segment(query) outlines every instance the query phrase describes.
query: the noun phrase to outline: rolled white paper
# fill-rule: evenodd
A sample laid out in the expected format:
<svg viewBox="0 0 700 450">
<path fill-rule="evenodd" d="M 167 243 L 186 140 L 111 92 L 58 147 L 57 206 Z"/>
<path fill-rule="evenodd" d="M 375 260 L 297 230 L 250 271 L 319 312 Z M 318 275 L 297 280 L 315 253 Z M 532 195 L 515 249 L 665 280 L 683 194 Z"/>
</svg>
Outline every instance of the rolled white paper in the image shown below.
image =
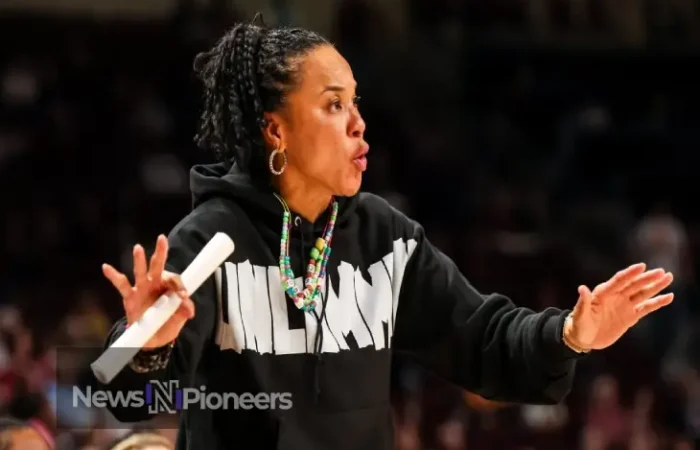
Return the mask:
<svg viewBox="0 0 700 450">
<path fill-rule="evenodd" d="M 104 384 L 110 383 L 113 379 L 133 358 L 178 309 L 182 300 L 177 294 L 173 293 L 169 295 L 162 295 L 140 318 L 130 325 L 118 339 L 110 345 L 96 361 L 91 364 L 91 368 L 97 379 Z M 220 232 L 215 234 L 180 276 L 183 284 L 188 295 L 192 295 L 234 251 L 234 242 L 225 234 Z"/>
</svg>

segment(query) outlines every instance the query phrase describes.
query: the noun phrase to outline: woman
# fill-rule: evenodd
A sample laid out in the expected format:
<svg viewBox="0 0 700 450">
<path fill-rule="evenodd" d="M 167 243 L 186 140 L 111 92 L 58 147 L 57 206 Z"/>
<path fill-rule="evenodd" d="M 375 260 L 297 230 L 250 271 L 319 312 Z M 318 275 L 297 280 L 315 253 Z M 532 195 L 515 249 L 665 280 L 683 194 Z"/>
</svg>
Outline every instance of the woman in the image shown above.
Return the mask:
<svg viewBox="0 0 700 450">
<path fill-rule="evenodd" d="M 442 377 L 484 397 L 514 402 L 553 403 L 561 401 L 570 389 L 576 360 L 589 350 L 607 348 L 644 315 L 671 302 L 672 294 L 653 297 L 671 284 L 672 276 L 662 270 L 646 271 L 644 264 L 633 265 L 591 291 L 583 285 L 573 312 L 550 308 L 539 313 L 516 307 L 502 295 L 481 296 L 459 272 L 455 264 L 427 241 L 423 229 L 377 196 L 358 192 L 367 163 L 368 146 L 364 139 L 365 124 L 358 110 L 355 83 L 350 66 L 332 45 L 316 34 L 302 29 L 269 29 L 242 23 L 228 32 L 214 48 L 196 58 L 195 69 L 205 88 L 204 107 L 197 143 L 219 155 L 222 164 L 194 167 L 190 176 L 195 209 L 173 229 L 168 238 L 160 235 L 149 266 L 142 246 L 133 248 L 135 285 L 108 264 L 103 272 L 124 297 L 125 317 L 111 330 L 110 343 L 162 293 L 175 291 L 184 298 L 182 306 L 107 389 L 141 389 L 150 380 L 178 380 L 180 387 L 195 387 L 209 393 L 251 393 L 261 400 L 254 405 L 233 402 L 225 410 L 216 400 L 183 406 L 177 447 L 209 450 L 235 448 L 278 449 L 392 449 L 393 435 L 389 397 L 390 361 L 395 352 L 405 353 Z M 215 232 L 226 232 L 237 246 L 230 260 L 189 299 L 175 274 L 183 271 Z M 148 410 L 121 408 L 112 411 L 123 422 L 148 419 Z M 280 401 L 282 393 L 291 394 L 291 402 Z"/>
</svg>

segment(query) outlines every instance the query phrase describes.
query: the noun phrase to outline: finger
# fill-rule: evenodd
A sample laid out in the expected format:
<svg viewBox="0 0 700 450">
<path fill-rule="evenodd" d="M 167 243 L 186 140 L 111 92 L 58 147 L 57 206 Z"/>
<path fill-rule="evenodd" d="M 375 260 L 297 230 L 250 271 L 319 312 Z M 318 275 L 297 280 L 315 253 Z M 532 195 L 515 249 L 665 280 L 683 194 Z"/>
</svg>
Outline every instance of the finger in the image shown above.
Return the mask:
<svg viewBox="0 0 700 450">
<path fill-rule="evenodd" d="M 625 269 L 618 272 L 608 281 L 601 286 L 601 293 L 614 293 L 622 291 L 629 283 L 646 269 L 646 265 L 642 263 L 632 265 Z"/>
<path fill-rule="evenodd" d="M 168 240 L 164 235 L 160 235 L 157 240 L 156 247 L 151 259 L 149 267 L 148 276 L 154 284 L 159 284 L 161 280 L 162 274 L 165 268 L 165 264 L 167 259 L 168 247 Z"/>
<path fill-rule="evenodd" d="M 623 296 L 630 297 L 648 285 L 660 279 L 665 275 L 665 271 L 662 269 L 653 269 L 655 270 L 648 271 L 636 277 L 631 284 L 628 285 L 622 292 Z"/>
<path fill-rule="evenodd" d="M 195 312 L 195 307 L 194 303 L 191 298 L 189 298 L 184 292 L 180 294 L 183 300 L 180 309 L 182 313 L 188 320 L 194 318 Z"/>
<path fill-rule="evenodd" d="M 585 285 L 581 285 L 578 289 L 578 292 L 580 296 L 581 300 L 583 300 L 584 304 L 588 306 L 592 303 L 593 295 L 589 288 Z"/>
<path fill-rule="evenodd" d="M 195 307 L 194 303 L 184 290 L 182 290 L 175 293 L 181 298 L 182 302 L 178 308 L 176 314 L 185 319 L 189 320 L 193 318 L 195 313 Z"/>
<path fill-rule="evenodd" d="M 673 301 L 674 297 L 674 293 L 669 293 L 649 299 L 637 305 L 636 309 L 639 316 L 641 318 L 668 305 Z"/>
<path fill-rule="evenodd" d="M 573 314 L 576 316 L 590 312 L 592 308 L 593 295 L 589 288 L 585 285 L 581 285 L 578 289 L 579 297 L 579 301 L 574 309 Z"/>
<path fill-rule="evenodd" d="M 584 285 L 582 285 L 578 287 L 578 292 L 582 299 L 583 298 L 590 299 L 592 296 L 592 294 L 588 287 Z"/>
<path fill-rule="evenodd" d="M 671 273 L 667 273 L 660 279 L 648 285 L 631 296 L 630 300 L 636 304 L 642 302 L 658 294 L 668 287 L 672 283 L 673 279 L 673 275 Z"/>
<path fill-rule="evenodd" d="M 169 272 L 164 272 L 162 281 L 167 290 L 174 292 L 179 292 L 181 291 L 187 293 L 184 285 L 179 275 Z"/>
<path fill-rule="evenodd" d="M 103 264 L 102 266 L 103 274 L 112 284 L 118 291 L 122 297 L 126 298 L 131 294 L 132 287 L 128 279 L 125 275 L 118 271 L 109 264 Z"/>
<path fill-rule="evenodd" d="M 134 271 L 135 285 L 138 286 L 142 285 L 147 282 L 147 266 L 145 252 L 142 246 L 137 244 L 134 248 L 133 253 Z"/>
</svg>

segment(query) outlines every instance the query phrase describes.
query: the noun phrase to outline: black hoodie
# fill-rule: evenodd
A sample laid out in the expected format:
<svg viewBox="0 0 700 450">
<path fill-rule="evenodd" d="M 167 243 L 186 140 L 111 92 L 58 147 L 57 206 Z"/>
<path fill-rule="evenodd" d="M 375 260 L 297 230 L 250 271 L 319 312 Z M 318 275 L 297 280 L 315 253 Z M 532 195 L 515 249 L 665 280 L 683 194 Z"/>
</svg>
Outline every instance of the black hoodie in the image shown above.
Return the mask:
<svg viewBox="0 0 700 450">
<path fill-rule="evenodd" d="M 182 410 L 177 449 L 212 450 L 240 448 L 326 450 L 393 449 L 393 429 L 390 396 L 390 370 L 392 354 L 406 354 L 442 378 L 485 397 L 510 402 L 557 403 L 570 391 L 577 355 L 561 342 L 565 311 L 551 308 L 539 313 L 517 307 L 504 295 L 481 295 L 461 274 L 455 264 L 428 241 L 422 228 L 379 197 L 365 193 L 341 200 L 322 300 L 316 314 L 299 311 L 281 289 L 278 265 L 283 208 L 269 188 L 256 186 L 233 165 L 194 166 L 190 177 L 195 209 L 171 231 L 168 270 L 181 273 L 215 232 L 226 232 L 236 243 L 235 253 L 194 295 L 196 317 L 188 322 L 175 343 L 167 369 L 157 373 L 140 374 L 128 367 L 106 388 L 112 390 L 143 390 L 150 379 L 176 379 L 180 388 L 205 386 L 207 393 L 291 394 L 291 409 L 278 400 L 277 405 L 264 409 L 221 408 L 190 405 Z M 328 220 L 328 210 L 313 224 L 294 214 L 290 251 L 293 273 L 302 275 L 311 247 Z M 119 420 L 129 422 L 151 418 L 147 408 L 110 408 Z M 123 318 L 110 332 L 109 344 L 125 329 Z"/>
</svg>

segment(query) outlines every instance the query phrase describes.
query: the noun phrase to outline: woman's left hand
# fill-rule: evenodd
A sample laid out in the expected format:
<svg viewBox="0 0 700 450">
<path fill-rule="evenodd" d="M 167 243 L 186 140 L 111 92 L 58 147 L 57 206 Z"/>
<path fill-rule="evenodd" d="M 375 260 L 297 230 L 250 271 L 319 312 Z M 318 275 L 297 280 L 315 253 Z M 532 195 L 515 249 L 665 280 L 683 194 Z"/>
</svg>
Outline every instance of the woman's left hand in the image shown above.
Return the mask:
<svg viewBox="0 0 700 450">
<path fill-rule="evenodd" d="M 597 286 L 592 292 L 585 286 L 580 286 L 578 290 L 580 297 L 572 313 L 572 320 L 567 320 L 564 331 L 566 341 L 581 349 L 596 350 L 607 348 L 618 340 L 630 328 L 647 315 L 671 303 L 673 299 L 674 293 L 658 295 L 672 283 L 673 275 L 661 269 L 646 271 L 646 264 L 635 264 L 619 272 L 609 280 Z"/>
</svg>

